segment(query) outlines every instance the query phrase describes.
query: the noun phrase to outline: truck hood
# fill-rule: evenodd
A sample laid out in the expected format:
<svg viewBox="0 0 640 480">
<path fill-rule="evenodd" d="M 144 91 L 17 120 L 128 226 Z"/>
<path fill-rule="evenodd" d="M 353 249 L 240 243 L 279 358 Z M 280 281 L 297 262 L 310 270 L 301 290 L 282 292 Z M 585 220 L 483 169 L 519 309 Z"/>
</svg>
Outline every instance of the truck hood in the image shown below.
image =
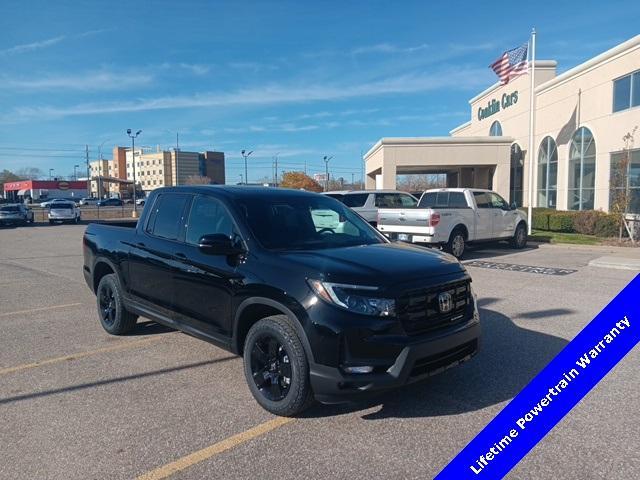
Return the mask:
<svg viewBox="0 0 640 480">
<path fill-rule="evenodd" d="M 454 257 L 435 250 L 398 242 L 319 250 L 282 253 L 282 257 L 292 262 L 305 267 L 322 279 L 339 283 L 351 283 L 363 285 L 386 286 L 457 273 L 463 274 L 467 271 Z"/>
</svg>

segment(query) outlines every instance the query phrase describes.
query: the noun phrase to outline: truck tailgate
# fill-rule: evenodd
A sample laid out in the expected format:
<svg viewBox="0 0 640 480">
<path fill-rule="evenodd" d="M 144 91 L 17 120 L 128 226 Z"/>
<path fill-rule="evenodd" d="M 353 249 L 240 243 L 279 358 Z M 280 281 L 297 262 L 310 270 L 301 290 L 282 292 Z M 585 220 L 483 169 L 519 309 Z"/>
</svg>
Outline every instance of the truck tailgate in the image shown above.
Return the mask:
<svg viewBox="0 0 640 480">
<path fill-rule="evenodd" d="M 378 227 L 383 226 L 414 226 L 425 227 L 429 226 L 429 220 L 433 211 L 432 209 L 414 208 L 415 209 L 408 208 L 410 209 L 379 209 L 378 214 Z"/>
</svg>

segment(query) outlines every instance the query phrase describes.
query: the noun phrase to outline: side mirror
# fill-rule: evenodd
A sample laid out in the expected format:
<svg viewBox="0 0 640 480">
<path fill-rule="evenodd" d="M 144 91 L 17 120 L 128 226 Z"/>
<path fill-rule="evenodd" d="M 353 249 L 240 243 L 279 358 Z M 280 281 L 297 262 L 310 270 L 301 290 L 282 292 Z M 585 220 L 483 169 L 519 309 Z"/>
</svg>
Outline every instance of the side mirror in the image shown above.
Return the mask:
<svg viewBox="0 0 640 480">
<path fill-rule="evenodd" d="M 510 206 L 510 209 L 513 210 L 517 210 L 517 208 L 518 208 L 516 203 L 514 202 L 512 202 Z"/>
<path fill-rule="evenodd" d="M 223 234 L 206 234 L 199 239 L 198 246 L 203 253 L 214 255 L 222 255 L 227 256 L 236 255 L 242 253 L 244 250 L 234 244 L 231 238 Z"/>
</svg>

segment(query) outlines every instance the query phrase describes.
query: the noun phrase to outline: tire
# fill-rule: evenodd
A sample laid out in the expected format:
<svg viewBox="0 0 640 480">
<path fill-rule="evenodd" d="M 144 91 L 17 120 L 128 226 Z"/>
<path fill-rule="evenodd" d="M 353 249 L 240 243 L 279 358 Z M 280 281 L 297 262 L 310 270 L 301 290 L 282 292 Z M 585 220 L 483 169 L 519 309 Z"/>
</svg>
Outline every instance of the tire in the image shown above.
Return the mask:
<svg viewBox="0 0 640 480">
<path fill-rule="evenodd" d="M 454 256 L 458 259 L 461 259 L 466 249 L 466 236 L 463 230 L 459 228 L 455 228 L 451 234 L 449 240 L 446 245 L 445 249 Z"/>
<path fill-rule="evenodd" d="M 521 249 L 525 247 L 527 242 L 527 227 L 522 221 L 517 227 L 513 237 L 510 241 L 511 247 L 517 249 Z"/>
<path fill-rule="evenodd" d="M 309 365 L 302 343 L 289 319 L 286 315 L 277 315 L 262 319 L 253 325 L 246 336 L 244 347 L 244 368 L 246 380 L 253 397 L 267 411 L 280 416 L 295 416 L 309 407 L 314 401 L 309 379 Z"/>
<path fill-rule="evenodd" d="M 126 334 L 134 328 L 138 317 L 125 309 L 120 285 L 116 274 L 108 274 L 103 277 L 99 283 L 96 293 L 96 297 L 99 320 L 104 330 L 113 335 L 119 335 Z"/>
</svg>

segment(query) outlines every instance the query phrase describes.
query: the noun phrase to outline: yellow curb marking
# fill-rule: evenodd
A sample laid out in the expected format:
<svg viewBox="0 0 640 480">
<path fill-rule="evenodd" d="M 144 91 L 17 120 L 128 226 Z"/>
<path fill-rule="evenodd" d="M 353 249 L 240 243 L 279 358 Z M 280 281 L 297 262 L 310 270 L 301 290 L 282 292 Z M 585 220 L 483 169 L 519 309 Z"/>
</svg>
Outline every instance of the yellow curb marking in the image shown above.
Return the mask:
<svg viewBox="0 0 640 480">
<path fill-rule="evenodd" d="M 0 369 L 0 375 L 3 375 L 16 372 L 43 366 L 78 359 L 95 355 L 102 353 L 118 351 L 136 347 L 144 345 L 161 340 L 161 337 L 153 337 L 135 341 L 123 341 L 118 343 L 118 344 L 96 349 L 77 353 L 64 356 L 51 358 L 26 364 Z"/>
<path fill-rule="evenodd" d="M 176 473 L 219 454 L 285 425 L 295 420 L 294 418 L 279 417 L 272 420 L 268 421 L 241 433 L 237 434 L 219 442 L 192 453 L 179 459 L 150 471 L 137 477 L 136 480 L 159 480 L 164 479 Z"/>
<path fill-rule="evenodd" d="M 0 313 L 0 317 L 4 317 L 6 316 L 38 312 L 42 311 L 46 311 L 52 309 L 56 309 L 65 308 L 83 305 L 83 303 L 69 303 L 71 304 L 53 305 L 55 306 L 44 307 L 26 310 L 17 311 L 4 313 Z"/>
</svg>

